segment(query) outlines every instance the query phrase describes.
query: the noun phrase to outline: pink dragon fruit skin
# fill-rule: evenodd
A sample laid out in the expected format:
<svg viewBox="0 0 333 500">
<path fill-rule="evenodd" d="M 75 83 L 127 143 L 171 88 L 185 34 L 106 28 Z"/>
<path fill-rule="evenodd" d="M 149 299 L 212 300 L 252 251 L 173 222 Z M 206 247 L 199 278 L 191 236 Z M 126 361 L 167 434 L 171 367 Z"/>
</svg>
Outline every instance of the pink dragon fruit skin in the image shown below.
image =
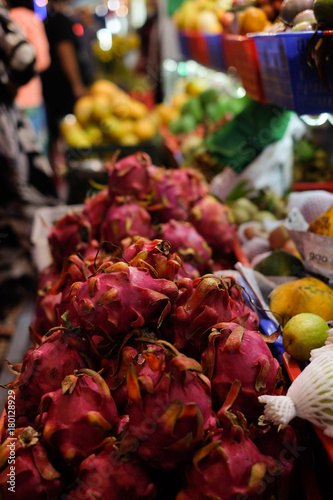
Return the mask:
<svg viewBox="0 0 333 500">
<path fill-rule="evenodd" d="M 111 205 L 106 214 L 103 222 L 101 226 L 101 240 L 109 242 L 119 246 L 125 237 L 139 236 L 150 238 L 154 236 L 154 231 L 151 225 L 151 217 L 148 211 L 144 207 L 139 205 L 135 200 L 123 200 L 123 203 L 115 203 Z"/>
<path fill-rule="evenodd" d="M 136 347 L 127 344 L 120 350 L 119 355 L 120 359 L 102 360 L 101 365 L 104 369 L 103 377 L 105 381 L 110 389 L 113 398 L 115 402 L 119 413 L 124 413 L 129 399 L 126 381 L 127 368 L 132 363 L 134 367 L 138 378 L 143 385 L 146 380 L 153 381 L 158 378 L 159 372 L 153 369 L 151 365 L 153 359 L 153 366 L 162 363 L 164 359 L 164 351 L 161 346 L 144 342 L 135 341 Z"/>
<path fill-rule="evenodd" d="M 195 267 L 196 267 L 201 276 L 210 270 L 212 250 L 202 236 L 197 231 L 191 223 L 171 220 L 167 223 L 161 224 L 158 234 L 163 240 L 166 240 L 170 243 L 173 250 L 180 254 L 182 260 L 190 263 Z"/>
<path fill-rule="evenodd" d="M 7 386 L 10 388 L 18 388 L 17 399 L 23 401 L 25 413 L 29 413 L 36 414 L 42 396 L 61 387 L 61 383 L 64 377 L 77 369 L 86 368 L 89 362 L 87 356 L 88 347 L 86 342 L 75 336 L 60 330 L 56 330 L 51 336 L 46 338 L 42 344 L 37 348 L 32 348 L 28 350 L 24 356 L 20 376 Z"/>
<path fill-rule="evenodd" d="M 200 173 L 191 168 L 171 169 L 156 168 L 152 171 L 154 190 L 152 203 L 149 207 L 150 211 L 154 212 L 160 222 L 166 222 L 172 219 L 184 221 L 188 220 L 189 211 L 192 206 L 207 193 L 207 186 Z"/>
<path fill-rule="evenodd" d="M 14 431 L 14 435 L 6 439 L 0 447 L 0 497 L 4 500 L 8 500 L 14 498 L 20 500 L 33 498 L 37 500 L 58 500 L 64 488 L 64 482 L 61 478 L 61 474 L 56 470 L 50 462 L 45 449 L 39 441 L 37 432 L 31 427 L 25 428 L 18 428 Z M 13 479 L 13 483 L 7 482 Z M 14 474 L 10 475 L 12 470 Z"/>
<path fill-rule="evenodd" d="M 209 336 L 208 347 L 202 354 L 201 363 L 204 371 L 212 382 L 212 392 L 217 412 L 224 402 L 232 383 L 237 380 L 241 383 L 241 389 L 232 407 L 233 411 L 241 411 L 249 419 L 257 419 L 263 409 L 258 400 L 258 396 L 262 394 L 275 394 L 282 382 L 280 365 L 277 359 L 273 357 L 270 350 L 259 332 L 250 331 L 236 323 L 221 323 L 214 326 Z"/>
<path fill-rule="evenodd" d="M 61 268 L 64 258 L 72 254 L 76 253 L 76 250 L 79 244 L 88 244 L 91 238 L 91 225 L 86 217 L 82 213 L 78 212 L 76 213 L 69 213 L 54 223 L 53 228 L 49 231 L 48 239 L 50 250 L 55 263 Z"/>
<path fill-rule="evenodd" d="M 171 247 L 168 241 L 159 239 L 149 240 L 145 238 L 139 238 L 125 250 L 123 256 L 124 260 L 134 267 L 147 267 L 151 272 L 152 276 L 159 278 L 165 278 L 174 280 L 181 266 L 181 260 L 177 253 L 171 253 Z"/>
<path fill-rule="evenodd" d="M 210 442 L 196 452 L 193 458 L 193 463 L 186 473 L 188 486 L 178 493 L 176 500 L 208 500 L 212 499 L 235 500 L 241 499 L 256 500 L 271 498 L 269 494 L 269 486 L 272 481 L 265 483 L 265 476 L 267 472 L 274 475 L 278 469 L 276 462 L 272 457 L 263 455 L 250 438 L 246 434 L 241 425 L 233 425 L 228 429 L 217 429 L 212 434 Z"/>
<path fill-rule="evenodd" d="M 150 156 L 143 152 L 137 152 L 107 166 L 108 170 L 108 189 L 111 199 L 113 199 L 117 196 L 132 196 L 139 200 L 144 200 L 148 196 L 152 189 L 151 182 L 151 177 L 149 173 L 149 167 L 152 165 Z"/>
<path fill-rule="evenodd" d="M 274 426 L 267 425 L 265 426 L 252 426 L 251 431 L 251 438 L 262 453 L 273 457 L 276 461 L 280 470 L 276 478 L 275 494 L 277 499 L 286 500 L 291 498 L 291 475 L 293 471 L 298 464 L 295 463 L 295 456 L 289 451 L 300 445 L 300 441 L 295 431 L 292 426 L 288 425 L 283 429 L 278 429 Z"/>
<path fill-rule="evenodd" d="M 149 463 L 151 467 L 169 470 L 177 468 L 179 464 L 185 461 L 202 442 L 205 432 L 215 421 L 212 416 L 211 407 L 210 385 L 208 379 L 201 374 L 201 365 L 194 360 L 181 355 L 166 356 L 164 369 L 157 360 L 155 369 L 159 372 L 159 378 L 150 381 L 146 378 L 144 382 L 137 376 L 133 365 L 129 365 L 127 376 L 127 382 L 130 402 L 127 411 L 129 415 L 129 427 L 121 442 L 121 450 L 135 451 L 141 458 Z"/>
<path fill-rule="evenodd" d="M 35 345 L 40 345 L 42 337 L 52 328 L 57 325 L 58 318 L 56 310 L 61 298 L 61 293 L 54 294 L 49 292 L 58 281 L 60 277 L 60 273 L 58 267 L 53 263 L 42 271 L 38 277 L 37 294 L 35 310 L 33 321 L 29 327 L 31 340 L 33 341 Z"/>
<path fill-rule="evenodd" d="M 176 348 L 187 355 L 200 360 L 202 351 L 206 346 L 208 341 L 209 329 L 216 323 L 223 321 L 230 321 L 232 317 L 228 288 L 228 284 L 220 277 L 208 274 L 192 281 L 193 288 L 188 287 L 188 280 L 182 280 L 176 284 L 180 289 L 185 285 L 183 292 L 173 305 L 171 313 L 167 319 L 163 329 L 174 332 L 173 342 Z"/>
<path fill-rule="evenodd" d="M 171 308 L 171 301 L 174 301 L 178 294 L 178 289 L 176 284 L 170 280 L 153 278 L 147 269 L 132 267 L 127 264 L 119 262 L 90 277 L 84 283 L 74 283 L 68 296 L 60 306 L 60 314 L 65 313 L 65 322 L 73 327 L 82 328 L 91 335 L 99 335 L 111 341 L 122 336 L 128 331 L 143 326 L 152 322 L 159 327 Z"/>
<path fill-rule="evenodd" d="M 110 200 L 108 189 L 104 189 L 90 197 L 86 198 L 82 211 L 84 216 L 88 219 L 91 225 L 92 229 L 92 237 L 99 239 L 100 233 L 100 227 L 111 204 L 111 198 Z"/>
<path fill-rule="evenodd" d="M 190 212 L 189 220 L 212 248 L 216 251 L 226 254 L 232 252 L 234 245 L 234 240 L 237 233 L 237 229 L 236 225 L 231 223 L 228 217 L 227 207 L 211 195 L 207 195 L 197 202 Z"/>
<path fill-rule="evenodd" d="M 134 457 L 128 456 L 121 456 L 115 443 L 110 442 L 106 444 L 101 453 L 89 455 L 81 464 L 77 481 L 78 485 L 72 489 L 66 498 L 68 500 L 92 500 L 93 498 L 107 500 L 155 500 L 156 496 L 156 489 L 149 476 L 144 464 Z"/>
<path fill-rule="evenodd" d="M 44 410 L 47 412 L 43 429 L 43 439 L 48 445 L 53 446 L 60 451 L 65 461 L 71 463 L 77 463 L 93 452 L 95 452 L 108 435 L 116 435 L 118 428 L 118 414 L 115 403 L 105 382 L 99 374 L 89 369 L 83 369 L 65 377 L 62 383 L 62 388 L 43 396 L 40 407 L 41 415 Z"/>
</svg>

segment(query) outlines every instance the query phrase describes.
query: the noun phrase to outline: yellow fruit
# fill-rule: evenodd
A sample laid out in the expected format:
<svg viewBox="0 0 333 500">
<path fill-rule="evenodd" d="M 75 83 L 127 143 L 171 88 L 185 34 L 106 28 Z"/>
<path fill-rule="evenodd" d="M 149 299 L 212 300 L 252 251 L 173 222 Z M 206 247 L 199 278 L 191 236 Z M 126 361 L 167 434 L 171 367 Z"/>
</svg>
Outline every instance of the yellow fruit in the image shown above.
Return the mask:
<svg viewBox="0 0 333 500">
<path fill-rule="evenodd" d="M 315 219 L 309 224 L 308 231 L 313 233 L 325 235 L 333 237 L 333 204 L 328 210 L 319 216 Z"/>
<path fill-rule="evenodd" d="M 327 339 L 329 327 L 324 319 L 317 314 L 307 313 L 301 313 L 294 316 L 288 321 L 283 330 L 282 339 L 283 337 L 283 346 L 286 352 L 298 361 L 306 361 L 310 359 L 310 350 L 322 347 Z"/>
<path fill-rule="evenodd" d="M 147 115 L 148 111 L 148 109 L 145 104 L 142 103 L 133 99 L 129 99 L 128 103 L 129 109 L 129 115 L 131 118 L 138 119 L 143 117 Z"/>
<path fill-rule="evenodd" d="M 114 116 L 110 116 L 106 118 L 101 122 L 101 129 L 104 137 L 109 140 L 114 141 L 119 141 L 120 137 L 121 137 L 120 120 Z"/>
<path fill-rule="evenodd" d="M 93 97 L 92 111 L 91 114 L 92 118 L 96 121 L 101 121 L 105 118 L 110 115 L 111 111 L 110 101 L 107 97 L 107 96 L 100 94 L 102 95 L 97 95 Z"/>
<path fill-rule="evenodd" d="M 136 121 L 134 129 L 135 134 L 138 136 L 141 141 L 145 141 L 151 139 L 156 133 L 156 127 L 152 120 L 150 118 L 146 117 L 140 119 Z"/>
<path fill-rule="evenodd" d="M 121 89 L 111 81 L 103 79 L 94 82 L 90 87 L 90 94 L 95 96 L 96 95 L 105 95 L 110 98 L 114 98 L 112 97 L 117 94 Z"/>
<path fill-rule="evenodd" d="M 155 107 L 155 112 L 158 116 L 161 122 L 166 125 L 173 120 L 178 118 L 179 116 L 179 110 L 172 106 L 164 103 L 161 104 Z"/>
<path fill-rule="evenodd" d="M 241 34 L 245 35 L 245 34 L 253 32 L 259 32 L 263 31 L 268 21 L 267 17 L 265 13 L 261 8 L 255 7 L 248 7 L 244 12 L 241 21 Z"/>
<path fill-rule="evenodd" d="M 121 145 L 126 145 L 130 146 L 131 145 L 135 145 L 139 143 L 140 142 L 138 137 L 135 133 L 131 132 L 130 132 L 125 135 L 122 136 L 119 142 L 120 142 Z"/>
<path fill-rule="evenodd" d="M 73 130 L 73 129 L 76 130 L 81 128 L 80 125 L 77 120 L 76 116 L 72 114 L 67 114 L 60 122 L 59 129 L 62 136 L 64 136 L 69 132 Z"/>
<path fill-rule="evenodd" d="M 285 283 L 275 288 L 270 295 L 270 309 L 281 325 L 286 324 L 289 319 L 297 314 L 306 312 L 316 314 L 323 318 L 326 322 L 333 319 L 333 290 L 327 285 L 319 279 L 311 277 L 307 277 L 297 280 Z"/>
<path fill-rule="evenodd" d="M 189 95 L 185 94 L 174 94 L 172 97 L 172 106 L 179 108 L 189 99 Z"/>
<path fill-rule="evenodd" d="M 89 122 L 91 118 L 92 114 L 94 98 L 90 95 L 88 95 L 80 98 L 75 102 L 73 112 L 79 122 L 82 126 L 86 126 Z"/>
<path fill-rule="evenodd" d="M 98 145 L 102 143 L 103 139 L 103 134 L 100 126 L 95 124 L 88 124 L 84 129 L 84 130 L 92 144 L 94 145 Z"/>
</svg>

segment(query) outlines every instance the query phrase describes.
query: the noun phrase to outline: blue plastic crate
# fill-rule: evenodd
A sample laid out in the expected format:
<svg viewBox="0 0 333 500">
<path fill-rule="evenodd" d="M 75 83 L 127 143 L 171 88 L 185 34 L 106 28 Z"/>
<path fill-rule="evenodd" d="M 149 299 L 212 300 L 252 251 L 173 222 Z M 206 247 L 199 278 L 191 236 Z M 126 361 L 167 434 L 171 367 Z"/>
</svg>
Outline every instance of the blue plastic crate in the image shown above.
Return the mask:
<svg viewBox="0 0 333 500">
<path fill-rule="evenodd" d="M 327 90 L 321 81 L 316 67 L 310 67 L 307 63 L 307 52 L 309 42 L 314 32 L 289 32 L 276 34 L 260 34 L 252 35 L 255 41 L 259 62 L 261 76 L 265 94 L 267 101 L 278 105 L 286 109 L 293 110 L 299 114 L 308 114 L 315 115 L 320 113 L 333 111 L 333 91 Z M 333 35 L 323 35 L 323 32 L 318 32 L 317 37 L 324 36 L 329 36 L 329 42 L 331 46 L 330 55 L 327 61 L 327 69 L 328 79 L 333 90 Z"/>
</svg>

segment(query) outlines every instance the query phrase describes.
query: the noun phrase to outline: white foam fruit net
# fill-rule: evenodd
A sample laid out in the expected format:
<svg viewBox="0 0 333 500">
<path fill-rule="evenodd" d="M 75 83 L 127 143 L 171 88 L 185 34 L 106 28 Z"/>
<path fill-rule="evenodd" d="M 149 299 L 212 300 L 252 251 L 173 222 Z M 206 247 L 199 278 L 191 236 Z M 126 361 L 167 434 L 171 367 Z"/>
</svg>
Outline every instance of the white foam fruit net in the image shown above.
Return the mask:
<svg viewBox="0 0 333 500">
<path fill-rule="evenodd" d="M 323 430 L 324 434 L 333 438 L 333 345 L 329 339 L 327 344 L 319 349 L 315 349 L 311 351 L 311 361 L 293 382 L 287 392 L 286 396 L 260 396 L 258 401 L 265 403 L 264 412 L 265 419 L 283 428 L 296 416 L 309 421 Z M 328 337 L 332 339 L 332 332 Z"/>
</svg>

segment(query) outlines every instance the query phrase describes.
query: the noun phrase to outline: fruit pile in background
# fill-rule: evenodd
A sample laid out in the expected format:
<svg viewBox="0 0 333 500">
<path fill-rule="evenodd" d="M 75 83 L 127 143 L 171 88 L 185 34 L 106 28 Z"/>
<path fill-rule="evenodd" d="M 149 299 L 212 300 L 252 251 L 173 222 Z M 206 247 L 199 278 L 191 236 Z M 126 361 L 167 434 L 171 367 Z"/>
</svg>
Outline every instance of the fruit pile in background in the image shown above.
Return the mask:
<svg viewBox="0 0 333 500">
<path fill-rule="evenodd" d="M 60 125 L 62 136 L 67 146 L 75 148 L 88 148 L 113 143 L 124 145 L 135 145 L 150 140 L 156 135 L 157 129 L 153 118 L 145 104 L 133 98 L 109 80 L 97 80 L 91 85 L 89 94 L 77 100 L 74 106 L 74 114 L 65 116 Z"/>
<path fill-rule="evenodd" d="M 157 105 L 154 110 L 157 124 L 158 122 L 160 132 L 167 145 L 173 153 L 181 153 L 182 157 L 182 164 L 190 166 L 192 162 L 194 153 L 199 152 L 203 143 L 204 138 L 212 134 L 242 111 L 249 101 L 248 97 L 235 97 L 225 90 L 221 90 L 210 86 L 206 83 L 200 81 L 196 82 L 189 82 L 184 85 L 182 93 L 178 93 L 173 95 L 170 102 Z"/>
<path fill-rule="evenodd" d="M 304 138 L 294 143 L 293 182 L 310 182 L 331 181 L 333 178 L 333 164 L 330 153 L 323 147 L 319 145 L 314 141 L 308 138 Z"/>
<path fill-rule="evenodd" d="M 218 0 L 214 1 L 210 0 L 187 0 L 176 10 L 173 16 L 173 19 L 178 29 L 183 30 L 194 31 L 213 34 L 221 33 L 223 29 L 221 22 L 222 17 L 225 11 L 231 8 L 232 0 Z"/>
</svg>

